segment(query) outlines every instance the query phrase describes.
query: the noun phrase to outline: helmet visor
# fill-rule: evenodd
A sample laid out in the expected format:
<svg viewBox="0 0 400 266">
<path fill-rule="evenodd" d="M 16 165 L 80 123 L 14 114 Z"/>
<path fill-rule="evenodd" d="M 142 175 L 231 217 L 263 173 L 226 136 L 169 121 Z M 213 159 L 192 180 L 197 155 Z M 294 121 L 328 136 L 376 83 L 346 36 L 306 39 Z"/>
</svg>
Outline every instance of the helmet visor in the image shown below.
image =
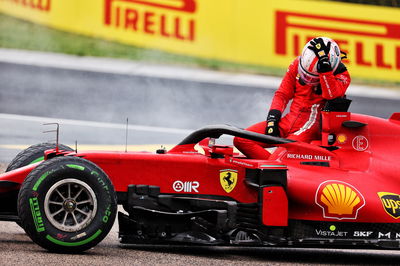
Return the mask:
<svg viewBox="0 0 400 266">
<path fill-rule="evenodd" d="M 320 80 L 319 76 L 316 76 L 304 73 L 301 72 L 300 75 L 300 80 L 301 78 L 304 82 L 305 83 L 309 85 L 315 85 L 319 84 Z"/>
<path fill-rule="evenodd" d="M 304 82 L 305 83 L 309 85 L 316 85 L 320 83 L 319 75 L 313 74 L 304 69 L 300 60 L 299 69 L 298 67 L 298 72 L 300 76 L 300 80 L 301 78 Z"/>
</svg>

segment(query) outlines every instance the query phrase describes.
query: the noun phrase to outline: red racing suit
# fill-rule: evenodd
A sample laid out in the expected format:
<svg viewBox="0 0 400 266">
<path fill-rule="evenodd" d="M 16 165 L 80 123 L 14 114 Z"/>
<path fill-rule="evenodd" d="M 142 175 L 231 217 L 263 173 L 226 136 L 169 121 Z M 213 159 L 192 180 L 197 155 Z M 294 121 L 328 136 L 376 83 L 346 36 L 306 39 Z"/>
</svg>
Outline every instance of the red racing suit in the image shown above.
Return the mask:
<svg viewBox="0 0 400 266">
<path fill-rule="evenodd" d="M 316 140 L 320 137 L 320 120 L 321 112 L 327 100 L 343 97 L 350 83 L 350 76 L 344 64 L 340 63 L 337 70 L 319 74 L 320 78 L 320 85 L 314 86 L 305 84 L 299 79 L 298 70 L 299 58 L 296 58 L 291 64 L 280 85 L 273 98 L 270 108 L 278 110 L 283 113 L 290 100 L 292 100 L 289 113 L 283 117 L 279 123 L 280 137 L 306 142 L 310 142 Z M 267 159 L 270 154 L 265 148 L 271 146 L 267 144 L 236 137 L 233 144 L 245 155 L 249 158 L 260 159 Z M 245 130 L 265 134 L 266 125 L 266 121 L 264 121 L 251 126 Z"/>
</svg>

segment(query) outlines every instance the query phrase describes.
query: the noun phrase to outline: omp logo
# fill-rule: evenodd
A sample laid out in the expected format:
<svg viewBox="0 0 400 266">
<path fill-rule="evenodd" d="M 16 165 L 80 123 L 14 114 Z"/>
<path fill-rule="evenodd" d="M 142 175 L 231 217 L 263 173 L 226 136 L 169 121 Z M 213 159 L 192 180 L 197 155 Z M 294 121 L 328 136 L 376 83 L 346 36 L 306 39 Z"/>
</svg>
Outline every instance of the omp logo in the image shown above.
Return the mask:
<svg viewBox="0 0 400 266">
<path fill-rule="evenodd" d="M 325 35 L 332 36 L 344 52 L 349 51 L 350 64 L 367 67 L 374 67 L 384 69 L 400 70 L 400 24 L 395 23 L 375 22 L 367 20 L 351 19 L 291 12 L 276 11 L 276 24 L 275 53 L 279 55 L 298 56 L 304 44 L 313 37 L 315 37 L 315 32 L 320 32 Z"/>
<path fill-rule="evenodd" d="M 362 194 L 354 187 L 344 182 L 333 180 L 332 180 L 321 183 L 317 190 L 315 197 L 316 204 L 322 208 L 324 218 L 343 219 L 356 219 L 359 211 L 365 204 L 365 200 Z"/>
<path fill-rule="evenodd" d="M 392 193 L 386 192 L 378 192 L 378 195 L 382 203 L 383 207 L 387 214 L 396 219 L 400 218 L 400 195 Z"/>
<path fill-rule="evenodd" d="M 44 11 L 50 11 L 51 5 L 51 0 L 1 0 L 0 2 L 11 2 L 17 5 L 23 6 L 28 8 L 33 9 Z"/>
<path fill-rule="evenodd" d="M 173 39 L 191 41 L 195 41 L 195 22 L 196 0 L 105 0 L 104 17 L 104 21 L 105 25 L 117 28 L 122 28 L 133 32 Z"/>
</svg>

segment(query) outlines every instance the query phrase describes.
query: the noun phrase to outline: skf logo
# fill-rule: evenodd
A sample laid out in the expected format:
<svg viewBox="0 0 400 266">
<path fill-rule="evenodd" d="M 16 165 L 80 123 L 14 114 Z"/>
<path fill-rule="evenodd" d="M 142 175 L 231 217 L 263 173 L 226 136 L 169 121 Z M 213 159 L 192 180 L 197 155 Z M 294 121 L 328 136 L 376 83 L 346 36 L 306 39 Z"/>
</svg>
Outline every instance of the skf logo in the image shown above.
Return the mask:
<svg viewBox="0 0 400 266">
<path fill-rule="evenodd" d="M 14 4 L 23 6 L 27 8 L 43 11 L 47 12 L 50 11 L 51 5 L 51 0 L 6 0 L 6 1 L 14 3 Z"/>
<path fill-rule="evenodd" d="M 354 231 L 353 236 L 356 237 L 369 237 L 375 232 L 371 231 Z"/>
<path fill-rule="evenodd" d="M 200 185 L 198 181 L 191 181 L 185 182 L 179 181 L 175 181 L 172 186 L 174 190 L 174 191 L 179 192 L 199 192 L 198 189 Z"/>
<path fill-rule="evenodd" d="M 237 170 L 227 169 L 223 169 L 225 170 L 220 170 L 220 183 L 223 189 L 228 193 L 230 193 L 235 187 L 237 183 L 238 178 L 238 174 Z"/>
<path fill-rule="evenodd" d="M 385 22 L 377 22 L 369 20 L 352 19 L 292 12 L 280 11 L 276 11 L 276 20 L 275 53 L 278 55 L 286 55 L 292 57 L 300 55 L 302 48 L 306 42 L 315 36 L 315 32 L 322 32 L 327 36 L 332 36 L 344 52 L 348 53 L 350 61 L 347 63 L 365 67 L 399 71 L 400 69 L 400 24 Z"/>
<path fill-rule="evenodd" d="M 195 23 L 194 14 L 196 10 L 196 0 L 105 0 L 105 10 L 104 21 L 105 25 L 116 28 L 121 28 L 132 32 L 185 41 L 189 41 L 193 42 L 195 39 Z"/>
<path fill-rule="evenodd" d="M 392 193 L 386 192 L 378 192 L 378 196 L 379 196 L 383 205 L 383 207 L 388 214 L 392 217 L 396 219 L 398 219 L 400 216 L 400 195 Z"/>
<path fill-rule="evenodd" d="M 315 197 L 316 204 L 322 208 L 324 218 L 340 219 L 356 219 L 359 211 L 365 204 L 365 200 L 363 196 L 356 188 L 351 185 L 344 182 L 334 180 L 330 180 L 320 184 L 317 190 Z"/>
</svg>

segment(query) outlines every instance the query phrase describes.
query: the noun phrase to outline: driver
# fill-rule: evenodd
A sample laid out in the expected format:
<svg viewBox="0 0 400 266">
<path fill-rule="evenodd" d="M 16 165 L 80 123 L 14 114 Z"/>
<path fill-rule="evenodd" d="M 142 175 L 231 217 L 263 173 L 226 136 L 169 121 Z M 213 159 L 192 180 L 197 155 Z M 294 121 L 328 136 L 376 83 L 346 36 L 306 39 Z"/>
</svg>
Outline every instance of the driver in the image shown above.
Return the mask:
<svg viewBox="0 0 400 266">
<path fill-rule="evenodd" d="M 268 135 L 306 142 L 313 140 L 318 139 L 320 134 L 319 129 L 320 113 L 327 100 L 343 97 L 350 83 L 350 76 L 345 66 L 341 61 L 341 53 L 339 47 L 334 40 L 326 37 L 317 37 L 308 42 L 304 47 L 301 55 L 296 58 L 289 66 L 287 72 L 273 98 L 266 121 L 261 122 L 251 126 L 246 130 Z M 249 158 L 258 159 L 269 159 L 270 153 L 264 148 L 272 146 L 267 144 L 236 137 L 233 144 L 245 155 Z M 289 112 L 282 118 L 282 114 L 286 108 L 289 100 L 292 100 Z"/>
</svg>

